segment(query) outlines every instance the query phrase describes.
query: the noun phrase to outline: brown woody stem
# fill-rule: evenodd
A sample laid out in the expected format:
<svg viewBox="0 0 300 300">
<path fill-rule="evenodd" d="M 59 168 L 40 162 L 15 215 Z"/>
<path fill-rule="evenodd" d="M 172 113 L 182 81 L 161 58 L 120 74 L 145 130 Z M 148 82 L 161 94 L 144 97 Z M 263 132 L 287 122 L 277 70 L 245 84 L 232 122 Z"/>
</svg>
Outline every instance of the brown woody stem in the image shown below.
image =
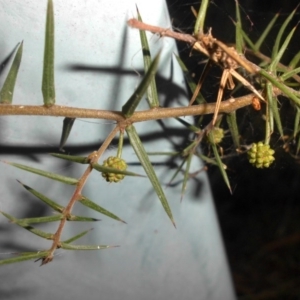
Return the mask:
<svg viewBox="0 0 300 300">
<path fill-rule="evenodd" d="M 4 105 L 0 105 L 0 116 L 11 115 L 25 115 L 62 117 L 77 118 L 83 118 L 102 119 L 120 122 L 125 121 L 125 119 L 120 111 L 115 111 L 91 109 L 79 108 L 56 105 L 49 107 L 44 106 L 10 105 L 2 104 Z M 204 104 L 182 107 L 160 108 L 156 108 L 143 111 L 137 111 L 127 120 L 132 123 L 153 120 L 178 117 L 199 115 L 210 114 L 214 113 L 215 109 L 216 103 L 209 103 Z M 219 112 L 222 113 L 229 113 L 238 109 L 242 108 L 251 104 L 252 98 L 256 95 L 251 93 L 251 94 L 236 98 L 232 98 L 221 102 Z M 278 95 L 282 92 L 278 90 L 276 94 Z"/>
</svg>

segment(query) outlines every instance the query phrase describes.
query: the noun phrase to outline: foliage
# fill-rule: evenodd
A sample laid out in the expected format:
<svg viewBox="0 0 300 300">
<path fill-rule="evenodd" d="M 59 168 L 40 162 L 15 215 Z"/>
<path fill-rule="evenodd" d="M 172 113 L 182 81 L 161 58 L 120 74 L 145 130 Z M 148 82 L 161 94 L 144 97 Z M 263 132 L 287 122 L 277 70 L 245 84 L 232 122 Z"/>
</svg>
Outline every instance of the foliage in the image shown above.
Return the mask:
<svg viewBox="0 0 300 300">
<path fill-rule="evenodd" d="M 269 167 L 274 160 L 274 150 L 270 149 L 273 139 L 280 137 L 283 146 L 288 149 L 291 142 L 295 142 L 296 147 L 289 150 L 296 155 L 300 147 L 300 116 L 299 69 L 299 51 L 286 67 L 279 62 L 286 51 L 296 29 L 292 29 L 283 39 L 287 26 L 295 14 L 295 10 L 290 14 L 279 30 L 270 59 L 262 55 L 260 48 L 276 20 L 276 15 L 256 42 L 252 42 L 243 30 L 238 4 L 236 8 L 236 48 L 229 47 L 213 37 L 212 32 L 204 33 L 204 27 L 209 1 L 203 0 L 198 13 L 193 35 L 176 33 L 168 29 L 160 29 L 143 23 L 138 11 L 138 19 L 129 19 L 128 24 L 133 27 L 139 28 L 144 61 L 145 75 L 140 84 L 122 107 L 119 112 L 90 110 L 59 106 L 55 104 L 54 63 L 54 20 L 52 0 L 48 0 L 42 87 L 44 99 L 44 106 L 29 107 L 21 107 L 12 104 L 14 88 L 22 55 L 22 42 L 19 46 L 9 72 L 0 93 L 0 115 L 61 115 L 65 117 L 60 146 L 61 151 L 66 142 L 76 118 L 90 117 L 114 120 L 117 124 L 99 148 L 87 157 L 72 156 L 59 153 L 51 154 L 57 158 L 88 166 L 85 171 L 79 178 L 72 178 L 12 162 L 5 163 L 23 170 L 74 186 L 74 192 L 67 205 L 63 206 L 34 189 L 22 183 L 23 187 L 52 209 L 56 213 L 51 216 L 35 218 L 18 219 L 4 212 L 0 212 L 7 219 L 35 235 L 52 242 L 51 248 L 34 253 L 20 253 L 14 257 L 0 261 L 0 265 L 39 258 L 44 265 L 53 259 L 55 251 L 59 248 L 71 250 L 94 250 L 111 248 L 116 246 L 96 245 L 76 245 L 72 243 L 89 232 L 85 231 L 64 241 L 60 240 L 66 222 L 81 221 L 94 222 L 98 219 L 72 214 L 73 206 L 78 203 L 118 221 L 125 222 L 113 213 L 100 206 L 82 194 L 83 187 L 92 171 L 99 171 L 107 181 L 116 183 L 126 176 L 143 176 L 127 170 L 126 158 L 121 158 L 124 132 L 126 132 L 132 148 L 136 154 L 166 213 L 175 227 L 175 221 L 163 188 L 157 177 L 153 166 L 135 127 L 136 122 L 170 118 L 175 118 L 192 133 L 193 139 L 189 145 L 179 152 L 173 153 L 155 153 L 166 155 L 176 155 L 182 158 L 182 163 L 173 176 L 171 182 L 183 170 L 182 198 L 188 182 L 192 160 L 202 159 L 209 165 L 214 165 L 218 167 L 227 186 L 231 190 L 225 162 L 227 156 L 245 155 L 248 150 L 249 162 L 257 168 Z M 198 83 L 194 82 L 183 62 L 176 56 L 193 95 L 189 104 L 177 108 L 169 107 L 160 107 L 155 80 L 155 75 L 159 64 L 160 52 L 152 60 L 145 30 L 156 32 L 162 36 L 169 36 L 189 43 L 194 51 L 198 51 L 208 57 L 209 61 Z M 260 130 L 264 127 L 264 137 L 252 141 L 250 136 L 240 134 L 240 127 L 237 111 L 253 104 L 253 114 L 262 113 L 264 118 L 251 126 Z M 208 103 L 200 93 L 201 87 L 205 82 L 205 77 L 212 63 L 219 65 L 223 70 L 216 103 Z M 293 134 L 289 136 L 283 129 L 280 109 L 281 101 L 289 101 L 296 107 Z M 234 83 L 232 78 L 245 87 L 242 96 L 223 101 L 225 85 L 233 89 Z M 101 165 L 97 163 L 99 159 L 119 133 L 118 153 L 116 157 L 111 157 Z M 57 231 L 53 233 L 44 232 L 30 225 L 43 222 L 58 222 Z M 150 110 L 142 112 L 135 112 L 146 92 Z M 245 51 L 262 60 L 261 65 L 256 65 L 242 56 Z M 195 123 L 191 124 L 180 118 L 187 115 L 195 116 Z M 255 81 L 249 83 L 248 76 L 241 75 L 245 70 Z M 230 144 L 224 151 L 222 143 Z M 203 117 L 213 113 L 213 118 Z M 232 136 L 229 143 L 227 131 Z M 256 143 L 264 138 L 264 142 Z"/>
</svg>

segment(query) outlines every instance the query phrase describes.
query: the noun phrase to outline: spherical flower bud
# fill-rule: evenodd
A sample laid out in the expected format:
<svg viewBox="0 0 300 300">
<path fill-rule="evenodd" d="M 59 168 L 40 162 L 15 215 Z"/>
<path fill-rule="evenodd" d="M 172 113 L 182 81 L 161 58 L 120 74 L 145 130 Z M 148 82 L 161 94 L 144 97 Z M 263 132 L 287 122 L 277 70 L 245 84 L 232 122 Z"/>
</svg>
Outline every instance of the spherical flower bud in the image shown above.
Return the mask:
<svg viewBox="0 0 300 300">
<path fill-rule="evenodd" d="M 103 163 L 103 166 L 106 167 L 114 168 L 119 170 L 124 171 L 127 169 L 127 165 L 125 161 L 123 159 L 116 157 L 110 156 L 112 157 L 108 157 Z M 102 176 L 106 179 L 107 182 L 118 182 L 122 180 L 125 176 L 124 174 L 108 173 L 102 172 Z"/>
<path fill-rule="evenodd" d="M 221 142 L 224 137 L 224 130 L 222 128 L 218 127 L 213 127 L 213 129 L 209 132 L 208 136 L 209 142 L 213 144 L 217 144 Z"/>
<path fill-rule="evenodd" d="M 248 158 L 250 163 L 257 168 L 268 168 L 272 163 L 275 159 L 273 155 L 274 155 L 275 151 L 274 150 L 270 148 L 270 146 L 261 142 L 257 142 L 259 143 L 254 143 L 251 148 L 248 152 Z"/>
</svg>

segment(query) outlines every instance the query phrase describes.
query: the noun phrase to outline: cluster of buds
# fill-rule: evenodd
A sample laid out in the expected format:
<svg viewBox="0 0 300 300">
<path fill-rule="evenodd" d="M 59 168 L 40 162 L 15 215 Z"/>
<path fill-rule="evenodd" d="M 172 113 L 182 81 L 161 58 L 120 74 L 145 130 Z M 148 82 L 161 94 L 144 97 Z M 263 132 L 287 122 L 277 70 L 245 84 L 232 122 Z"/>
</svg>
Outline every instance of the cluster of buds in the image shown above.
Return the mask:
<svg viewBox="0 0 300 300">
<path fill-rule="evenodd" d="M 124 171 L 127 169 L 127 165 L 125 161 L 123 159 L 116 157 L 110 156 L 112 157 L 108 157 L 103 163 L 103 167 L 107 167 L 114 168 L 119 170 Z M 122 180 L 125 176 L 124 174 L 108 173 L 102 172 L 102 176 L 106 179 L 107 182 L 118 182 Z"/>
<path fill-rule="evenodd" d="M 249 160 L 250 163 L 257 168 L 268 168 L 272 163 L 275 159 L 273 155 L 274 155 L 275 151 L 274 150 L 270 148 L 270 146 L 261 142 L 257 142 L 259 143 L 254 143 L 251 148 L 248 152 L 248 156 Z"/>
</svg>

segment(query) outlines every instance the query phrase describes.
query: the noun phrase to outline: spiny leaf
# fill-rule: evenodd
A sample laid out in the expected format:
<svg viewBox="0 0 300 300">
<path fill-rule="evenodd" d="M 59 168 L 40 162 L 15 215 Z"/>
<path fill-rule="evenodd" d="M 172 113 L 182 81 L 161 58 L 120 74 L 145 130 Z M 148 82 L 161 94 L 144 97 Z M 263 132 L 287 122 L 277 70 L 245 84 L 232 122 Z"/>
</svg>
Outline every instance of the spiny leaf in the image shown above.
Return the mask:
<svg viewBox="0 0 300 300">
<path fill-rule="evenodd" d="M 120 218 L 114 214 L 112 213 L 100 206 L 89 199 L 83 196 L 82 197 L 80 200 L 77 201 L 79 202 L 83 205 L 84 205 L 100 213 L 118 221 L 120 221 L 124 223 L 127 223 Z"/>
<path fill-rule="evenodd" d="M 128 176 L 135 176 L 140 177 L 144 177 L 146 176 L 142 175 L 132 172 L 125 170 L 123 171 L 116 168 L 106 167 L 103 166 L 97 163 L 92 164 L 92 166 L 95 170 L 96 170 L 102 173 L 107 173 L 122 174 Z"/>
<path fill-rule="evenodd" d="M 287 26 L 293 17 L 297 9 L 297 8 L 290 13 L 292 14 L 290 14 L 282 25 L 280 29 L 276 38 L 275 43 L 273 47 L 272 53 L 272 57 L 271 61 L 274 61 L 275 57 L 278 55 L 278 51 L 280 44 L 282 36 Z"/>
<path fill-rule="evenodd" d="M 87 233 L 92 230 L 94 229 L 90 229 L 85 231 L 84 231 L 73 237 L 69 239 L 64 241 L 65 244 L 67 244 L 79 239 L 80 238 L 87 234 Z"/>
<path fill-rule="evenodd" d="M 159 152 L 147 152 L 148 155 L 157 156 L 155 155 L 170 156 L 177 156 L 181 154 L 181 152 L 175 151 L 165 152 L 161 152 L 157 151 Z"/>
<path fill-rule="evenodd" d="M 22 57 L 23 43 L 23 41 L 22 41 L 17 51 L 15 56 L 8 74 L 6 78 L 0 93 L 0 103 L 3 104 L 11 104 L 13 99 L 13 94 L 17 76 Z"/>
<path fill-rule="evenodd" d="M 63 217 L 64 216 L 60 214 L 60 215 L 47 216 L 43 217 L 29 218 L 18 219 L 19 222 L 22 223 L 27 224 L 40 223 L 53 222 L 61 220 Z"/>
<path fill-rule="evenodd" d="M 176 171 L 173 175 L 168 184 L 169 187 L 171 184 L 177 176 L 182 169 L 184 165 L 186 162 L 187 158 L 184 158 L 181 163 L 178 167 Z"/>
<path fill-rule="evenodd" d="M 260 51 L 259 50 L 265 39 L 274 25 L 276 21 L 279 16 L 279 13 L 277 13 L 272 19 L 267 26 L 256 42 L 253 50 L 258 51 Z"/>
<path fill-rule="evenodd" d="M 183 183 L 182 185 L 181 196 L 181 200 L 182 202 L 187 185 L 187 184 L 189 177 L 189 172 L 191 164 L 192 159 L 193 157 L 193 153 L 189 153 L 188 157 L 187 158 L 187 165 L 185 170 Z"/>
<path fill-rule="evenodd" d="M 200 128 L 196 126 L 191 124 L 184 120 L 185 119 L 179 118 L 177 116 L 176 120 L 180 122 L 182 124 L 187 128 L 195 133 L 199 133 L 201 130 Z"/>
<path fill-rule="evenodd" d="M 300 51 L 297 53 L 296 54 L 290 62 L 288 66 L 289 66 L 290 69 L 294 69 L 299 63 L 300 59 Z"/>
<path fill-rule="evenodd" d="M 237 20 L 235 25 L 236 27 L 236 48 L 237 52 L 241 54 L 243 52 L 244 44 L 242 30 L 242 24 L 240 12 L 239 5 L 238 1 L 237 0 L 235 1 L 236 5 L 236 20 Z"/>
<path fill-rule="evenodd" d="M 286 51 L 286 50 L 291 39 L 296 29 L 296 27 L 294 27 L 289 34 L 285 40 L 283 44 L 277 54 L 278 55 L 274 55 L 273 59 L 272 57 L 272 62 L 269 67 L 269 69 L 270 71 L 275 73 L 276 69 L 277 66 L 281 58 Z"/>
<path fill-rule="evenodd" d="M 217 164 L 221 173 L 225 183 L 227 186 L 230 192 L 231 194 L 232 192 L 229 180 L 225 169 L 218 152 L 216 144 L 212 143 L 211 144 L 214 154 Z M 213 140 L 213 137 L 211 132 L 207 134 L 209 135 L 209 138 L 211 140 Z"/>
<path fill-rule="evenodd" d="M 189 154 L 193 149 L 194 148 L 196 147 L 197 143 L 197 141 L 195 140 L 183 150 L 181 154 L 183 155 L 181 156 L 188 156 Z"/>
<path fill-rule="evenodd" d="M 90 161 L 88 157 L 76 156 L 63 154 L 57 153 L 50 153 L 50 155 L 51 155 L 58 158 L 74 162 L 82 164 L 88 164 Z"/>
<path fill-rule="evenodd" d="M 52 0 L 48 0 L 46 24 L 45 35 L 44 61 L 43 69 L 42 90 L 44 101 L 45 106 L 51 106 L 55 104 L 55 93 L 54 70 L 54 21 L 53 2 Z"/>
<path fill-rule="evenodd" d="M 36 235 L 49 240 L 53 239 L 53 234 L 44 232 L 33 227 L 32 227 L 27 223 L 17 219 L 10 215 L 1 211 L 0 212 L 2 214 L 12 222 L 27 230 Z"/>
<path fill-rule="evenodd" d="M 264 144 L 268 145 L 270 143 L 270 139 L 272 134 L 274 130 L 273 128 L 274 126 L 273 113 L 271 107 L 270 103 L 269 105 L 269 100 L 268 98 L 268 102 L 265 113 L 265 137 Z"/>
<path fill-rule="evenodd" d="M 72 128 L 75 120 L 75 118 L 66 118 L 68 117 L 64 118 L 63 125 L 62 133 L 60 143 L 59 150 L 64 152 L 63 147 L 64 147 L 66 143 Z"/>
<path fill-rule="evenodd" d="M 266 87 L 267 95 L 268 102 L 272 110 L 272 111 L 275 121 L 277 127 L 281 137 L 283 137 L 283 129 L 279 112 L 278 108 L 277 97 L 276 98 L 273 94 L 273 90 L 272 85 L 271 83 L 267 83 Z"/>
<path fill-rule="evenodd" d="M 59 215 L 47 216 L 43 217 L 29 218 L 18 219 L 19 222 L 22 223 L 27 224 L 40 223 L 53 222 L 58 221 L 63 219 L 63 215 L 61 214 Z M 76 221 L 91 222 L 100 221 L 100 219 L 97 219 L 89 217 L 85 217 L 79 216 L 71 215 L 67 217 L 67 221 Z"/>
<path fill-rule="evenodd" d="M 118 143 L 117 156 L 117 158 L 121 159 L 122 155 L 123 146 L 124 140 L 124 131 L 122 130 L 121 129 Z"/>
<path fill-rule="evenodd" d="M 69 250 L 99 250 L 106 249 L 110 248 L 119 247 L 119 246 L 99 245 L 74 245 L 67 243 L 63 242 L 62 241 L 60 245 L 62 249 Z"/>
<path fill-rule="evenodd" d="M 213 159 L 204 155 L 200 153 L 197 153 L 196 151 L 195 155 L 199 157 L 202 160 L 207 163 L 210 164 L 218 166 L 218 165 L 215 159 Z"/>
<path fill-rule="evenodd" d="M 102 221 L 99 219 L 89 217 L 85 217 L 81 216 L 70 215 L 67 219 L 69 221 L 74 221 L 89 222 Z"/>
<path fill-rule="evenodd" d="M 275 86 L 278 88 L 289 98 L 297 105 L 300 106 L 300 100 L 297 96 L 293 90 L 288 87 L 283 83 L 273 76 L 266 71 L 262 69 L 261 68 L 258 72 L 258 73 L 269 81 Z"/>
<path fill-rule="evenodd" d="M 58 204 L 44 195 L 40 193 L 28 186 L 17 180 L 22 186 L 32 194 L 49 206 L 56 211 L 62 213 L 64 209 L 64 207 Z"/>
<path fill-rule="evenodd" d="M 202 0 L 201 3 L 200 9 L 199 9 L 195 25 L 194 30 L 194 35 L 196 36 L 199 34 L 203 34 L 204 25 L 207 12 L 208 6 L 210 1 L 208 0 Z"/>
<path fill-rule="evenodd" d="M 139 30 L 140 34 L 140 38 L 143 51 L 144 69 L 145 73 L 147 73 L 151 64 L 151 55 L 149 46 L 146 34 L 144 30 Z M 151 81 L 147 90 L 147 98 L 150 108 L 159 107 L 159 103 L 155 78 L 153 77 Z M 138 9 L 137 7 L 138 21 L 142 21 L 141 15 L 140 14 Z"/>
<path fill-rule="evenodd" d="M 296 149 L 296 155 L 298 155 L 300 148 L 300 135 L 299 135 Z"/>
<path fill-rule="evenodd" d="M 26 171 L 40 175 L 54 180 L 62 182 L 67 184 L 74 185 L 78 183 L 78 180 L 74 178 L 69 177 L 60 175 L 58 174 L 45 171 L 27 166 L 21 164 L 3 161 L 1 161 L 5 163 L 13 166 Z"/>
<path fill-rule="evenodd" d="M 281 80 L 284 81 L 299 73 L 300 71 L 300 67 L 296 68 L 292 70 L 282 74 L 280 77 Z"/>
<path fill-rule="evenodd" d="M 10 264 L 13 263 L 20 262 L 28 260 L 37 259 L 45 257 L 50 253 L 47 251 L 40 251 L 42 252 L 33 253 L 35 252 L 29 253 L 27 253 L 23 255 L 22 253 L 18 254 L 20 255 L 12 258 L 11 258 L 0 260 L 0 265 Z"/>
<path fill-rule="evenodd" d="M 300 108 L 298 107 L 296 107 L 296 113 L 294 123 L 293 137 L 296 138 L 296 135 L 299 133 L 300 129 Z"/>
<path fill-rule="evenodd" d="M 155 76 L 158 65 L 160 55 L 160 51 L 154 59 L 151 64 L 148 70 L 148 71 L 139 85 L 136 90 L 126 103 L 123 105 L 122 110 L 123 115 L 127 118 L 131 117 L 132 115 L 135 111 L 142 98 L 146 91 L 150 83 L 154 77 Z"/>
<path fill-rule="evenodd" d="M 183 62 L 180 58 L 180 57 L 175 54 L 174 55 L 180 66 L 183 72 L 185 78 L 190 89 L 193 94 L 196 88 L 196 85 L 194 81 L 194 80 L 190 74 L 189 70 L 187 68 Z M 207 102 L 206 101 L 200 92 L 199 92 L 195 100 L 198 104 L 202 104 Z"/>
<path fill-rule="evenodd" d="M 239 134 L 237 122 L 236 117 L 236 113 L 235 111 L 230 113 L 226 116 L 227 123 L 233 140 L 234 146 L 237 149 L 241 148 L 240 147 Z"/>
<path fill-rule="evenodd" d="M 131 125 L 125 128 L 128 135 L 131 144 L 136 154 L 146 173 L 148 177 L 151 182 L 154 189 L 158 197 L 162 204 L 165 211 L 176 228 L 172 213 L 165 195 L 163 191 L 162 187 L 155 173 L 152 165 L 146 152 L 142 143 L 139 138 L 134 126 L 132 125 Z"/>
</svg>

